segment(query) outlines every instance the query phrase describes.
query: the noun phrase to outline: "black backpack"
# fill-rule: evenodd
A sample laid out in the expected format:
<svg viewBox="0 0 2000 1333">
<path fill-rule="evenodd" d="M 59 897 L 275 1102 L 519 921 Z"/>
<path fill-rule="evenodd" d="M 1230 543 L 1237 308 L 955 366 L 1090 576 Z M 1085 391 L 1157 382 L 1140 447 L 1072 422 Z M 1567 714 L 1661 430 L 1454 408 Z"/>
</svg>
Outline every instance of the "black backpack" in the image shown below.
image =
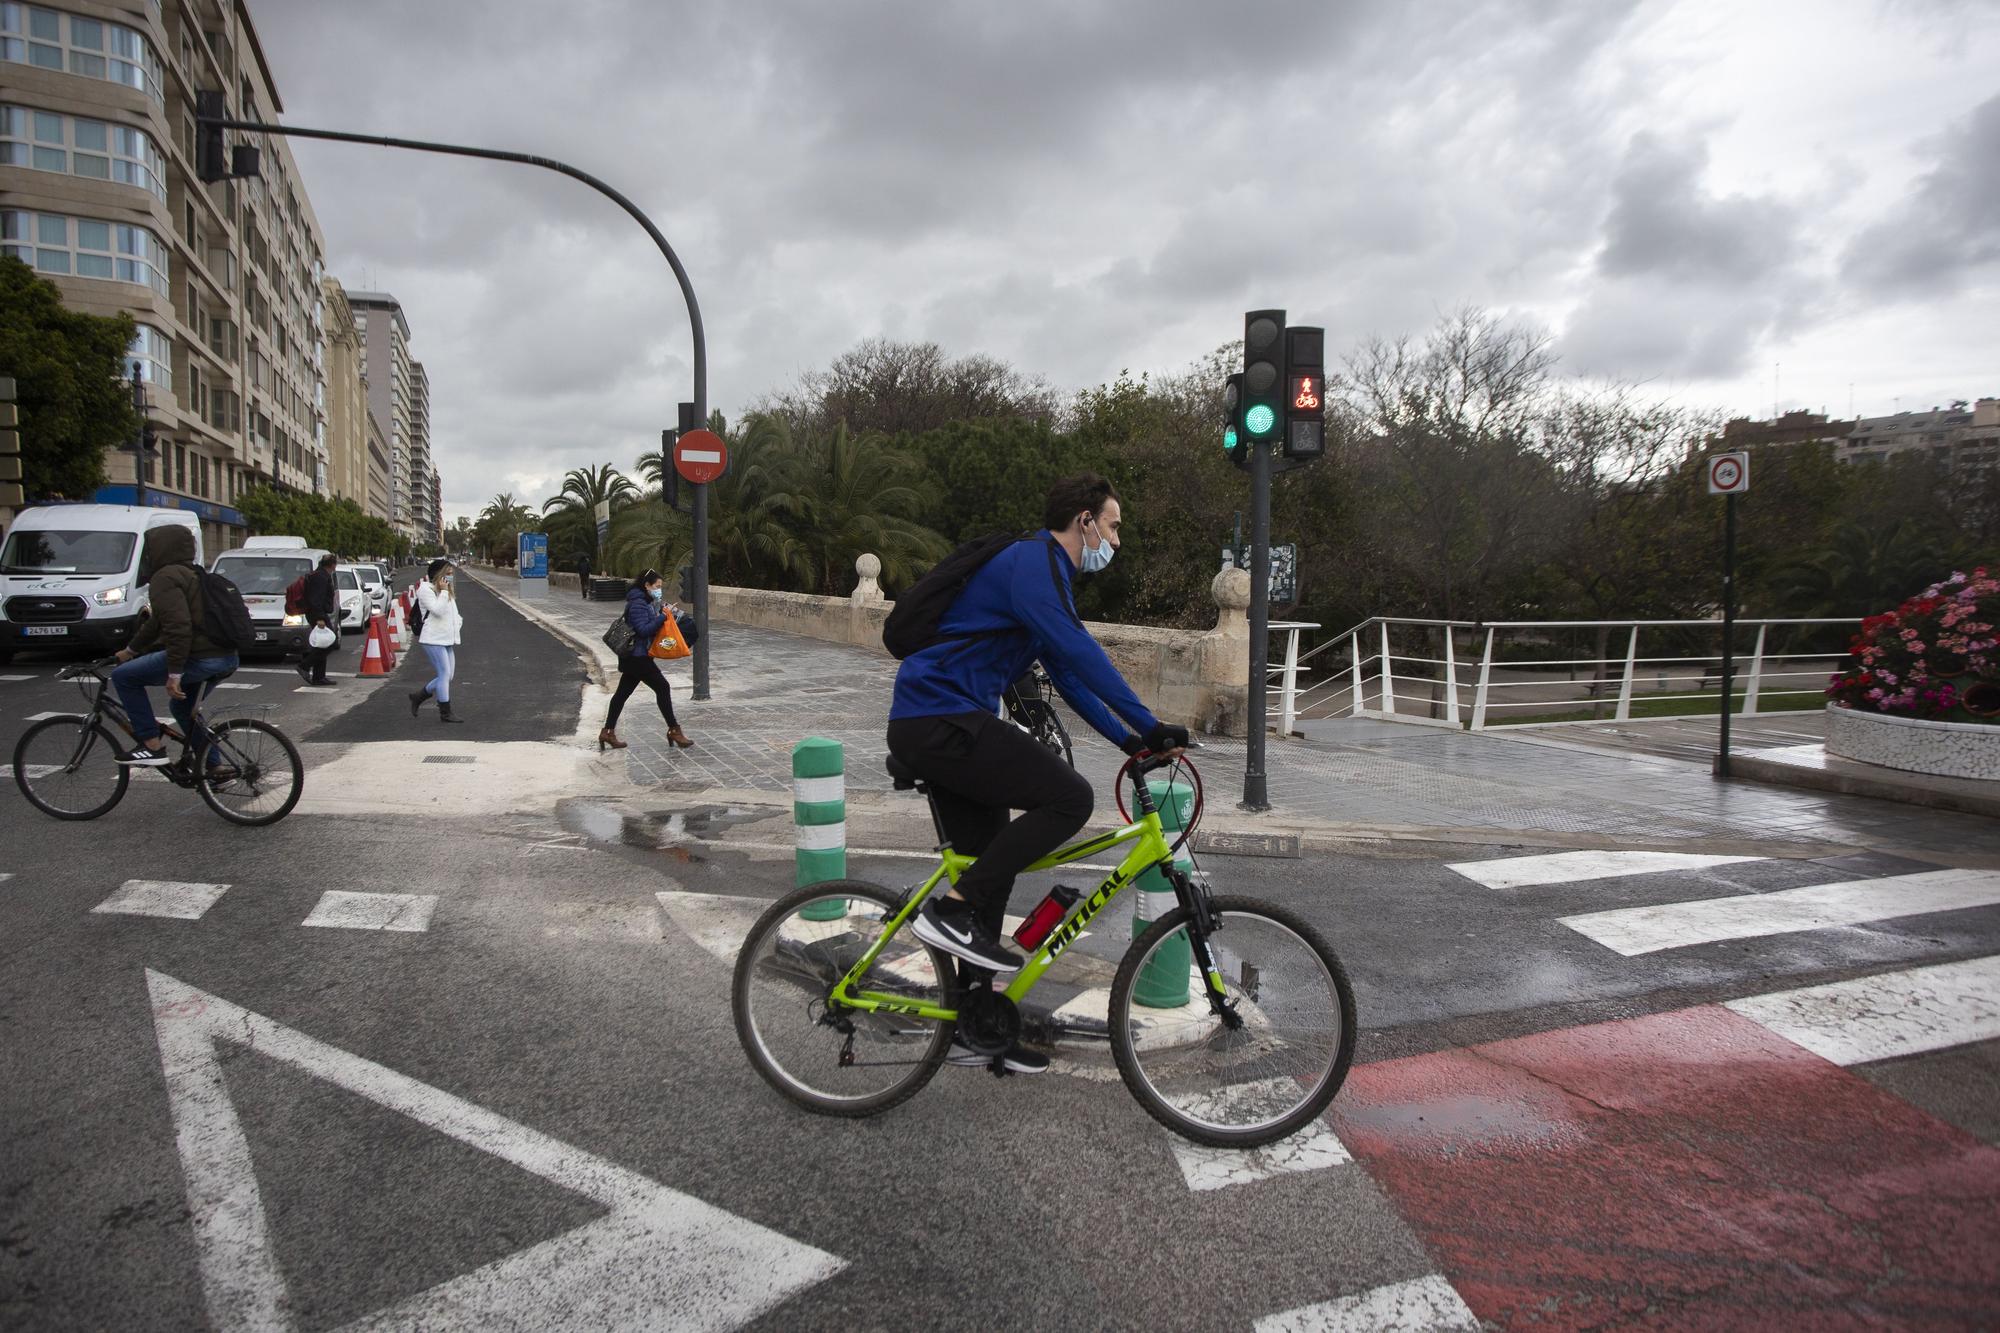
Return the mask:
<svg viewBox="0 0 2000 1333">
<path fill-rule="evenodd" d="M 247 649 L 255 640 L 255 627 L 240 590 L 230 579 L 196 566 L 202 598 L 202 628 L 205 636 L 218 646 L 234 650 Z"/>
<path fill-rule="evenodd" d="M 940 632 L 941 622 L 972 576 L 1021 537 L 1015 534 L 996 534 L 970 541 L 958 547 L 897 597 L 883 627 L 883 643 L 891 655 L 901 660 L 949 638 L 971 638 L 977 635 L 946 635 Z"/>
<path fill-rule="evenodd" d="M 412 598 L 409 613 L 409 629 L 412 636 L 420 635 L 426 618 L 426 614 L 417 599 Z"/>
</svg>

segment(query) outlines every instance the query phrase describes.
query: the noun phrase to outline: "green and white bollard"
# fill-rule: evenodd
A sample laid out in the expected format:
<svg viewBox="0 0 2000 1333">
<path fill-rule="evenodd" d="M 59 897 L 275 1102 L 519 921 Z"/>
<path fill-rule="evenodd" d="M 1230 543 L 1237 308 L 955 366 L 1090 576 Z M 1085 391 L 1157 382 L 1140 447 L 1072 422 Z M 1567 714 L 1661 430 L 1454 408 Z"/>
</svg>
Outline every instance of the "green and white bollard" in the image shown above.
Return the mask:
<svg viewBox="0 0 2000 1333">
<path fill-rule="evenodd" d="M 1189 1002 L 1192 949 L 1184 930 L 1174 934 L 1156 950 L 1138 976 L 1133 992 L 1133 1002 L 1149 1008 L 1175 1008 Z M 1135 938 L 1178 905 L 1171 883 L 1159 868 L 1150 868 L 1138 878 L 1133 930 Z M 1192 813 L 1194 790 L 1191 784 L 1180 782 L 1150 781 L 1147 786 L 1160 813 L 1162 827 L 1170 843 L 1185 826 Z M 1184 847 L 1174 860 L 1175 868 L 1187 874 L 1194 866 Z"/>
<path fill-rule="evenodd" d="M 813 736 L 798 743 L 792 751 L 794 799 L 796 886 L 846 878 L 845 847 L 844 751 L 840 742 Z M 846 903 L 838 899 L 811 905 L 799 914 L 809 920 L 837 920 L 846 916 Z"/>
</svg>

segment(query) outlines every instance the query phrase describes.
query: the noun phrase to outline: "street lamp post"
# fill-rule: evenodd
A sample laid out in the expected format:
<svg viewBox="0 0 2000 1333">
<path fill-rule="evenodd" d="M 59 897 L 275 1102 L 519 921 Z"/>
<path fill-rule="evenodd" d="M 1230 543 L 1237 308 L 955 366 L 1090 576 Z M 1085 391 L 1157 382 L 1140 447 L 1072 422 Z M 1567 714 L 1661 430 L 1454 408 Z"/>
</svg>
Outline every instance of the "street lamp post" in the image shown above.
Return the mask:
<svg viewBox="0 0 2000 1333">
<path fill-rule="evenodd" d="M 213 130 L 307 138 L 524 164 L 563 174 L 583 183 L 616 203 L 646 231 L 671 267 L 685 300 L 691 326 L 693 397 L 696 421 L 707 422 L 705 333 L 698 302 L 685 269 L 658 226 L 626 196 L 603 181 L 569 164 L 536 155 L 494 149 L 197 115 L 198 127 L 204 131 Z M 696 609 L 701 642 L 707 641 L 706 551 L 698 551 L 696 563 Z M 697 653 L 694 663 L 694 695 L 697 700 L 709 698 L 707 653 Z"/>
</svg>

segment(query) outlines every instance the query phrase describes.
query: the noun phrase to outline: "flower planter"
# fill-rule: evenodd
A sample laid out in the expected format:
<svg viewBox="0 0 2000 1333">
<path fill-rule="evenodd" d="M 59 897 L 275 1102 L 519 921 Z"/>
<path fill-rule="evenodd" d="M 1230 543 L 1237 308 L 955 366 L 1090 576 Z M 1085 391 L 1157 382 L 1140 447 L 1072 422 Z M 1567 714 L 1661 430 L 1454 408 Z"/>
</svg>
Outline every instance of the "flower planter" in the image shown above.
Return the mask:
<svg viewBox="0 0 2000 1333">
<path fill-rule="evenodd" d="M 1833 706 L 1826 708 L 1826 752 L 1831 756 L 1897 769 L 1940 776 L 2000 781 L 2000 725 L 1934 721 L 1898 717 Z"/>
</svg>

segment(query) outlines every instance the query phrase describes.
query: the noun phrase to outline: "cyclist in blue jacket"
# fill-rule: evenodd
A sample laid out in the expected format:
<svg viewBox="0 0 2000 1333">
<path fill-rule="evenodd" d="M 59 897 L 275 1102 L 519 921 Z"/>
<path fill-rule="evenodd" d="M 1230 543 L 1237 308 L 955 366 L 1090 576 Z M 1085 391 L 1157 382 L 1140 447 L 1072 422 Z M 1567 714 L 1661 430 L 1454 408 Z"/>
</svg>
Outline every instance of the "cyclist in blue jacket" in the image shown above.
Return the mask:
<svg viewBox="0 0 2000 1333">
<path fill-rule="evenodd" d="M 1175 753 L 1189 742 L 1186 728 L 1160 723 L 1140 701 L 1077 616 L 1072 588 L 1075 572 L 1096 572 L 1108 565 L 1120 542 L 1121 504 L 1110 481 L 1094 473 L 1060 480 L 1050 491 L 1045 508 L 1046 529 L 1007 546 L 970 578 L 940 622 L 941 640 L 905 658 L 898 670 L 887 738 L 890 751 L 930 784 L 953 847 L 979 859 L 952 890 L 930 897 L 913 928 L 919 937 L 977 967 L 998 971 L 1018 969 L 1023 959 L 1000 944 L 1005 907 L 1017 874 L 1079 832 L 1095 804 L 1091 784 L 1057 755 L 997 715 L 1001 692 L 1039 657 L 1064 700 L 1092 727 L 1128 753 Z"/>
</svg>

